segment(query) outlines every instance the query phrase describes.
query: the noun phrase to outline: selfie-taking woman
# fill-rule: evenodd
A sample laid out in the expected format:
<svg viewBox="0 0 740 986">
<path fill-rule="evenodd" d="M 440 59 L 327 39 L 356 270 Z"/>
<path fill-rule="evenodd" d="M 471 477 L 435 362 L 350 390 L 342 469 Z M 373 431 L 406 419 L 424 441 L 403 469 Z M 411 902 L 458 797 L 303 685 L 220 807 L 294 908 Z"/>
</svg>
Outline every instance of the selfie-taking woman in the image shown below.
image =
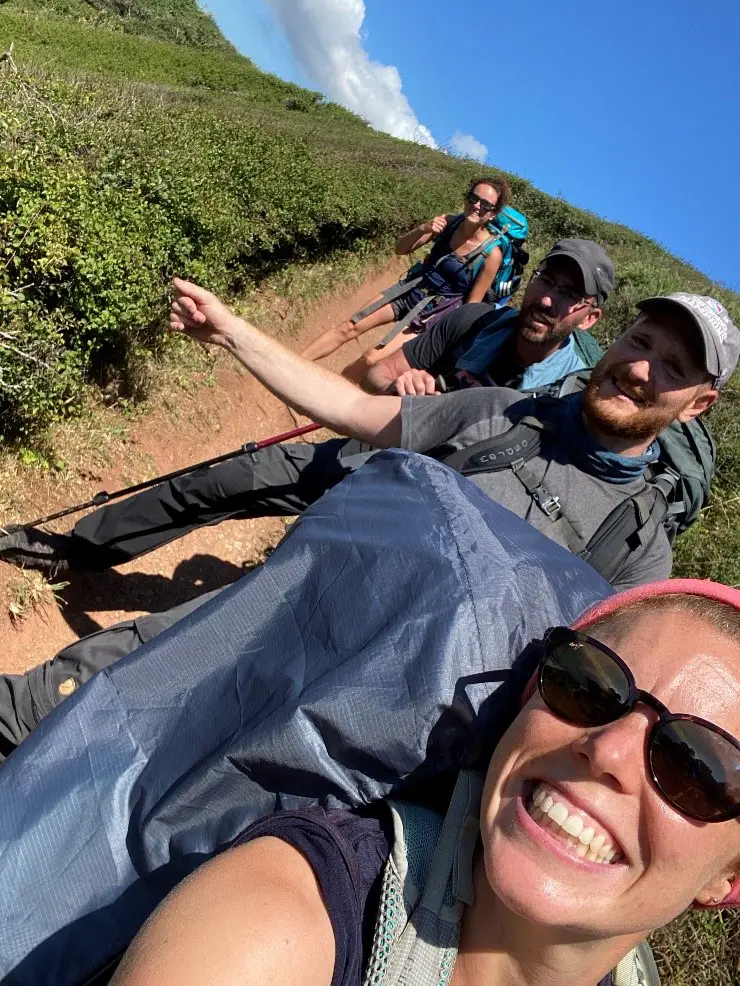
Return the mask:
<svg viewBox="0 0 740 986">
<path fill-rule="evenodd" d="M 629 590 L 598 605 L 572 627 L 551 630 L 540 648 L 539 668 L 521 711 L 494 751 L 481 786 L 472 774 L 461 775 L 445 824 L 425 807 L 381 804 L 358 811 L 328 811 L 318 808 L 277 813 L 252 825 L 233 848 L 206 864 L 168 897 L 134 940 L 113 981 L 117 986 L 287 983 L 308 986 L 408 983 L 417 986 L 604 986 L 621 984 L 625 961 L 635 984 L 656 982 L 649 960 L 632 952 L 652 932 L 692 906 L 725 907 L 740 905 L 740 666 L 740 592 L 708 582 L 676 580 Z"/>
<path fill-rule="evenodd" d="M 451 308 L 463 301 L 481 301 L 491 286 L 501 263 L 502 252 L 488 226 L 509 200 L 510 190 L 505 178 L 491 178 L 473 182 L 467 192 L 463 214 L 457 215 L 439 215 L 404 234 L 396 242 L 396 255 L 409 255 L 434 240 L 434 245 L 424 263 L 422 283 L 367 314 L 362 311 L 351 319 L 327 330 L 314 340 L 301 354 L 311 360 L 320 359 L 332 353 L 349 340 L 357 338 L 369 330 L 401 319 L 415 308 L 428 296 L 443 299 L 436 307 Z M 408 334 L 400 333 L 401 345 L 408 338 Z M 383 356 L 392 350 L 392 346 L 382 349 Z"/>
</svg>

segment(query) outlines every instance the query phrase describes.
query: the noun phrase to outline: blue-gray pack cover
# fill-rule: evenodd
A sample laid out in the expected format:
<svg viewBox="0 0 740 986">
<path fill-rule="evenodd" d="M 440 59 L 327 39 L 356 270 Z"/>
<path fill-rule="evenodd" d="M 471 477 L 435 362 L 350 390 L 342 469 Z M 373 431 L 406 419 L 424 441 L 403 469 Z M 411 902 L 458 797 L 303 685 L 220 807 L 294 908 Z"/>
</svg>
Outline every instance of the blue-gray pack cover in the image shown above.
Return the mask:
<svg viewBox="0 0 740 986">
<path fill-rule="evenodd" d="M 590 567 L 484 496 L 470 481 L 425 456 L 392 451 L 379 454 L 308 509 L 266 562 L 143 647 L 97 676 L 49 716 L 0 771 L 0 884 L 3 894 L 0 928 L 0 975 L 6 984 L 81 984 L 126 946 L 147 915 L 177 880 L 235 838 L 254 819 L 272 810 L 318 801 L 329 806 L 355 805 L 378 799 L 401 785 L 471 761 L 492 744 L 514 715 L 532 660 L 520 654 L 551 625 L 569 622 L 611 590 Z"/>
</svg>

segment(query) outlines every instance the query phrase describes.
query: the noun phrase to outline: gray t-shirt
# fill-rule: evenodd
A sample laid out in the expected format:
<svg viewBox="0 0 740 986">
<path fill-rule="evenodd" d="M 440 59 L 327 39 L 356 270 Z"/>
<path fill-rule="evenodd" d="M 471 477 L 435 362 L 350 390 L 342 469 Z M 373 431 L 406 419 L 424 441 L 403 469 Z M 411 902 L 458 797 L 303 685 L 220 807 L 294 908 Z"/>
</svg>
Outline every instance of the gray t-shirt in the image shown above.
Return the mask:
<svg viewBox="0 0 740 986">
<path fill-rule="evenodd" d="M 441 396 L 425 397 L 405 397 L 402 402 L 402 447 L 443 459 L 453 452 L 508 431 L 522 416 L 537 407 L 537 398 L 523 398 L 519 392 L 504 388 L 480 388 Z M 641 477 L 631 482 L 616 484 L 587 473 L 569 462 L 567 448 L 556 438 L 543 444 L 542 450 L 526 463 L 536 479 L 566 506 L 567 517 L 585 544 L 605 519 L 618 504 L 644 487 L 646 481 Z M 473 474 L 469 478 L 492 499 L 526 520 L 543 533 L 567 547 L 560 530 L 534 502 L 520 480 L 508 468 L 498 472 Z M 672 563 L 672 551 L 665 531 L 660 527 L 654 537 L 630 553 L 621 569 L 610 582 L 619 590 L 669 577 Z"/>
</svg>

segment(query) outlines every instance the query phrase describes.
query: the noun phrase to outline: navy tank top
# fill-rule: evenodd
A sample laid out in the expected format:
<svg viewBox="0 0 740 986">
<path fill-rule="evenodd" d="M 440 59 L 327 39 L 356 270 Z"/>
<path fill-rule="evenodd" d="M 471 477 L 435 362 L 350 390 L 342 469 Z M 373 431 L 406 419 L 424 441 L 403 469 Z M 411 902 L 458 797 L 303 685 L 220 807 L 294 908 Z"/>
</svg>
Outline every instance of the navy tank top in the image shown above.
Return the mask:
<svg viewBox="0 0 740 986">
<path fill-rule="evenodd" d="M 315 806 L 302 809 L 277 812 L 255 822 L 233 843 L 237 846 L 264 836 L 280 838 L 302 853 L 313 869 L 331 922 L 335 940 L 335 963 L 331 986 L 362 986 L 363 974 L 371 949 L 379 903 L 382 874 L 393 844 L 393 830 L 390 814 L 380 806 L 351 810 L 328 810 Z M 609 974 L 598 986 L 612 986 L 612 978 Z"/>
</svg>

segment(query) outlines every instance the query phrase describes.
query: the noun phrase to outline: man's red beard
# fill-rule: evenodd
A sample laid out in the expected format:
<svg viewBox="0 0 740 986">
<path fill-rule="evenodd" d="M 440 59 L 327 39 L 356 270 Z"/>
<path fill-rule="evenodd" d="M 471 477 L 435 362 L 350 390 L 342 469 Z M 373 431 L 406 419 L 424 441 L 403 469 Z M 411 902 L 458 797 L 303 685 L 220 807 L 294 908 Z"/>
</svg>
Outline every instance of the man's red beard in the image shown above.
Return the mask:
<svg viewBox="0 0 740 986">
<path fill-rule="evenodd" d="M 615 438 L 639 441 L 648 441 L 656 436 L 672 423 L 676 413 L 657 409 L 653 403 L 648 399 L 643 390 L 625 382 L 625 364 L 603 365 L 603 360 L 592 373 L 583 395 L 583 409 L 587 418 L 601 433 Z M 631 409 L 621 407 L 617 401 L 612 398 L 600 396 L 600 388 L 603 382 L 615 378 L 620 390 L 635 401 L 635 407 Z"/>
</svg>

